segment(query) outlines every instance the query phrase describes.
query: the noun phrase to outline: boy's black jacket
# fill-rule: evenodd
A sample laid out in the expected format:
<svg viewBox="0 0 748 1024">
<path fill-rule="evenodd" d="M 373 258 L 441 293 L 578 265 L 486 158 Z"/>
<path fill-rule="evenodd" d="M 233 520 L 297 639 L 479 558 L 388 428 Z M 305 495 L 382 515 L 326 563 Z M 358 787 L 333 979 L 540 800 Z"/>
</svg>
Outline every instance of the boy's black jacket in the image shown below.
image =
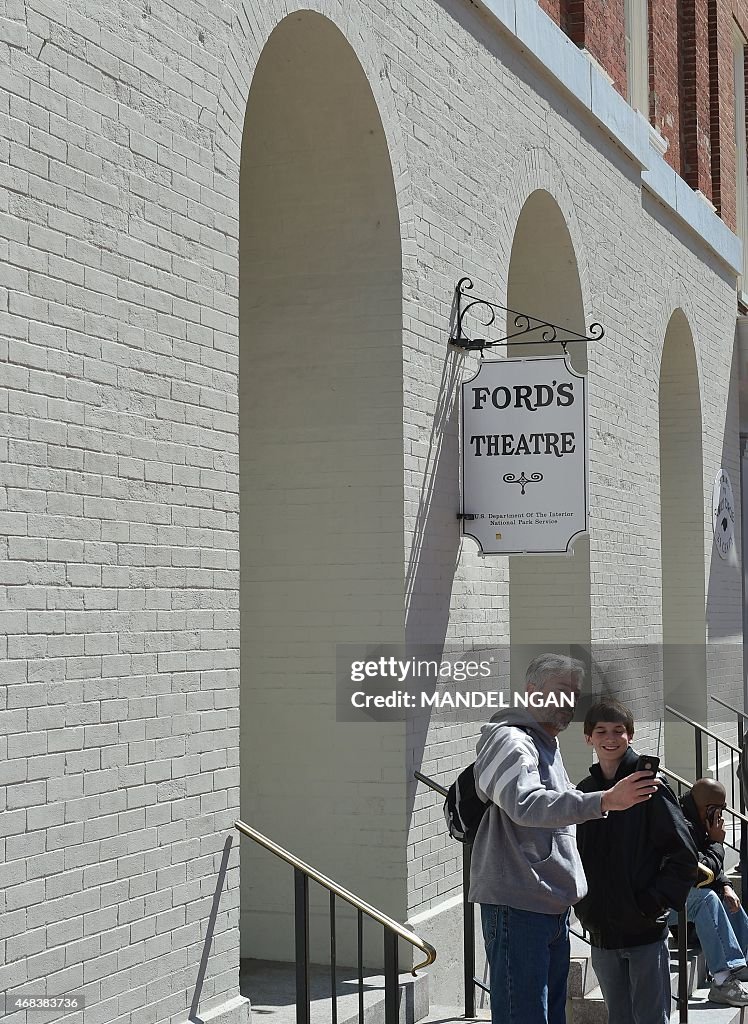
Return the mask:
<svg viewBox="0 0 748 1024">
<path fill-rule="evenodd" d="M 697 875 L 697 852 L 687 823 L 672 791 L 662 784 L 652 798 L 625 811 L 612 811 L 605 817 L 577 825 L 577 840 L 588 884 L 588 893 L 575 907 L 576 914 L 589 933 L 591 944 L 600 948 L 613 949 L 650 944 L 666 938 L 669 909 L 683 906 L 690 888 L 695 884 Z M 590 775 L 577 787 L 585 792 L 606 790 L 636 769 L 638 754 L 630 747 L 620 762 L 614 780 L 606 781 L 598 764 L 590 766 Z"/>
<path fill-rule="evenodd" d="M 681 799 L 680 804 L 691 830 L 691 834 L 698 852 L 699 861 L 707 867 L 715 875 L 713 884 L 707 887 L 721 895 L 728 880 L 723 871 L 725 853 L 723 845 L 710 839 L 699 817 L 697 807 L 690 792 Z"/>
</svg>

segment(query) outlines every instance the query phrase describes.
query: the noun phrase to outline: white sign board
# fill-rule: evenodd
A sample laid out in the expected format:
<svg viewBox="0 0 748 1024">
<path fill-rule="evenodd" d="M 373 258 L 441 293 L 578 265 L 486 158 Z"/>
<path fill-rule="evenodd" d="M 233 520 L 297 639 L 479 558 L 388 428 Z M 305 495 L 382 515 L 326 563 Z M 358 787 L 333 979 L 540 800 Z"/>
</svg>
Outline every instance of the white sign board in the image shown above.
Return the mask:
<svg viewBox="0 0 748 1024">
<path fill-rule="evenodd" d="M 586 378 L 576 373 L 563 356 L 482 361 L 475 377 L 462 385 L 461 441 L 462 486 L 462 534 L 476 540 L 483 554 L 568 553 L 575 538 L 588 530 L 587 467 Z"/>
<path fill-rule="evenodd" d="M 734 544 L 735 516 L 735 503 L 729 474 L 724 469 L 720 469 L 714 481 L 712 499 L 714 542 L 720 556 L 724 559 L 728 558 Z"/>
</svg>

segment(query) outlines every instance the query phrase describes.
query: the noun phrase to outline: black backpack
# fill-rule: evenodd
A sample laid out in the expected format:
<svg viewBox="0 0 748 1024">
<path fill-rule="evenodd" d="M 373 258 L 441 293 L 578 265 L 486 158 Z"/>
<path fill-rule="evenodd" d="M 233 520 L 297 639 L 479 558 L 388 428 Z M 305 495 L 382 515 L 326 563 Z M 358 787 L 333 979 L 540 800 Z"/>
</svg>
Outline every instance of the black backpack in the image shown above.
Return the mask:
<svg viewBox="0 0 748 1024">
<path fill-rule="evenodd" d="M 443 809 L 447 827 L 451 837 L 464 844 L 471 845 L 474 841 L 484 815 L 490 805 L 490 801 L 484 802 L 478 794 L 475 785 L 474 762 L 460 773 L 448 790 Z M 527 733 L 527 729 L 521 726 L 513 726 Z"/>
<path fill-rule="evenodd" d="M 461 772 L 449 788 L 444 803 L 444 815 L 450 835 L 459 842 L 470 845 L 474 842 L 478 829 L 489 804 L 481 799 L 476 790 L 473 763 Z"/>
</svg>

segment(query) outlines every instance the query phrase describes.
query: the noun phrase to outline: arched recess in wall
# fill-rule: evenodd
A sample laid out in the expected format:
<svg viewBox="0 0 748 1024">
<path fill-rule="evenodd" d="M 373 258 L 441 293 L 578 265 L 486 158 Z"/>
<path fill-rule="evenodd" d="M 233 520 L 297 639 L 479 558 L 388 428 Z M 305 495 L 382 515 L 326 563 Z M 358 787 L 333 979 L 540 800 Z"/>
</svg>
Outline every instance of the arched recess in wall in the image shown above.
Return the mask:
<svg viewBox="0 0 748 1024">
<path fill-rule="evenodd" d="M 707 721 L 705 616 L 704 494 L 702 446 L 702 424 L 698 369 L 692 333 L 687 318 L 680 308 L 670 318 L 664 339 L 659 380 L 659 424 L 663 674 L 664 702 L 700 723 Z M 695 756 L 692 730 L 678 722 L 672 715 L 665 714 L 665 762 L 674 772 L 693 778 Z"/>
<path fill-rule="evenodd" d="M 404 758 L 404 725 L 346 725 L 336 722 L 336 648 L 339 644 L 402 642 L 404 600 L 402 356 L 402 266 L 398 212 L 391 163 L 380 116 L 364 71 L 344 35 L 325 17 L 307 10 L 287 16 L 272 32 L 260 56 L 250 90 L 243 136 L 240 182 L 240 442 L 241 804 L 243 819 L 388 913 L 405 916 L 405 788 L 387 777 L 388 766 Z M 288 960 L 293 953 L 292 889 L 289 869 L 244 841 L 241 864 L 241 956 Z M 329 957 L 326 894 L 312 895 L 312 960 Z M 355 949 L 355 934 L 346 932 L 346 908 L 340 907 L 338 942 Z"/>
<path fill-rule="evenodd" d="M 570 555 L 516 556 L 509 558 L 510 660 L 512 687 L 522 689 L 526 665 L 537 654 L 550 650 L 582 658 L 588 664 L 591 636 L 590 595 L 590 552 L 588 536 L 577 537 Z M 585 315 L 578 264 L 571 237 L 561 209 L 549 192 L 539 188 L 529 196 L 521 211 L 514 234 L 508 275 L 507 304 L 510 308 L 585 334 Z M 585 771 L 589 760 L 581 738 L 579 722 L 575 722 L 562 736 L 565 760 L 572 779 L 575 771 Z M 563 355 L 560 344 L 514 345 L 507 352 L 511 356 Z M 587 373 L 586 342 L 569 344 L 569 360 L 577 373 Z M 508 318 L 507 333 L 516 330 L 511 313 Z"/>
</svg>

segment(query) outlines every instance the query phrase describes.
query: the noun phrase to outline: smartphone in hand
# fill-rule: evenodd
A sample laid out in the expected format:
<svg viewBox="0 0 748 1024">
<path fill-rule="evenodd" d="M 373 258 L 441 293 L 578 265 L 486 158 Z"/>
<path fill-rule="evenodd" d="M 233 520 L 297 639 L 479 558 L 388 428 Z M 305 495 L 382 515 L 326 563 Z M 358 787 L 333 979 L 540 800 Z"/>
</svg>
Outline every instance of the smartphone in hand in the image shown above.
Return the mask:
<svg viewBox="0 0 748 1024">
<path fill-rule="evenodd" d="M 652 755 L 640 755 L 637 762 L 636 771 L 649 771 L 655 777 L 659 769 L 660 761 L 659 757 Z"/>
<path fill-rule="evenodd" d="M 709 827 L 715 826 L 715 821 L 718 826 L 723 826 L 723 812 L 725 808 L 724 805 L 715 805 L 709 804 L 705 811 L 705 819 Z"/>
</svg>

